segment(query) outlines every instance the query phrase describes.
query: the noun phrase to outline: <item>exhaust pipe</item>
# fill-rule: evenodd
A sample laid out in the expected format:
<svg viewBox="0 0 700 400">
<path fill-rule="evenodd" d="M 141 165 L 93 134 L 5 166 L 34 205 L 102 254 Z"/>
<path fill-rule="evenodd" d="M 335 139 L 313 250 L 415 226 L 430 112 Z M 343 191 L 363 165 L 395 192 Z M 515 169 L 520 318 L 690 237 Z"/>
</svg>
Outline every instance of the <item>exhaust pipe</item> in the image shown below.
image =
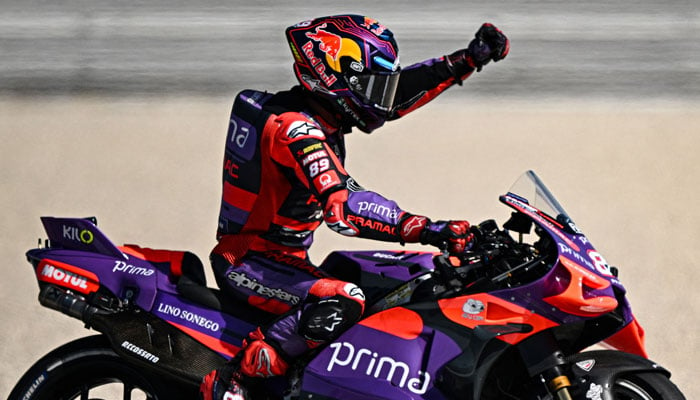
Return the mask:
<svg viewBox="0 0 700 400">
<path fill-rule="evenodd" d="M 55 286 L 47 285 L 41 289 L 38 299 L 41 305 L 82 321 L 86 324 L 86 327 L 90 327 L 90 322 L 95 314 L 102 313 L 100 309 L 87 303 L 84 299 L 74 294 L 65 291 Z"/>
</svg>

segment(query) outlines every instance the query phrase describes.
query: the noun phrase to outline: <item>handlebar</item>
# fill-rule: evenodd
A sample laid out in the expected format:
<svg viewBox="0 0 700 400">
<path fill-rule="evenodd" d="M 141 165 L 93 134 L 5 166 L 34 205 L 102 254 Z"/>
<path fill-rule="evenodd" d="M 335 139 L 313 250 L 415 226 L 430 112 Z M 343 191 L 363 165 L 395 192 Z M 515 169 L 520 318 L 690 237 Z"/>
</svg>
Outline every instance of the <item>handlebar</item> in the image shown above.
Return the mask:
<svg viewBox="0 0 700 400">
<path fill-rule="evenodd" d="M 534 230 L 540 238 L 535 244 L 524 243 L 521 238 L 517 241 L 510 236 L 509 229 L 500 230 L 495 220 L 487 220 L 470 228 L 473 239 L 468 250 L 460 254 L 450 254 L 444 251 L 434 259 L 436 277 L 448 288 L 460 291 L 489 290 L 520 285 L 538 279 L 554 264 L 551 258 L 552 254 L 556 255 L 556 249 L 551 247 L 551 239 L 538 229 Z M 519 229 L 513 231 L 524 234 L 521 224 L 517 224 Z M 504 224 L 504 228 L 509 227 L 509 223 L 513 226 L 512 220 Z"/>
</svg>

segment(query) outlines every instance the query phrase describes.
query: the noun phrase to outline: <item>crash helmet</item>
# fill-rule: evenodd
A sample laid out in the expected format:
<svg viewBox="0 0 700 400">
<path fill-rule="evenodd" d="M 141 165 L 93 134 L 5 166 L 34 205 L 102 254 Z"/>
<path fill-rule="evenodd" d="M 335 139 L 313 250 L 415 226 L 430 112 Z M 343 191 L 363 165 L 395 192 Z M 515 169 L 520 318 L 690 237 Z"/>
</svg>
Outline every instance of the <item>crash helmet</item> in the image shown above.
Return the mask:
<svg viewBox="0 0 700 400">
<path fill-rule="evenodd" d="M 391 31 L 374 19 L 358 15 L 338 15 L 318 18 L 301 22 L 286 29 L 286 34 L 294 59 L 294 70 L 298 80 L 306 89 L 331 101 L 344 116 L 355 126 L 368 133 L 382 125 L 391 113 L 398 84 L 400 71 L 397 44 Z"/>
</svg>

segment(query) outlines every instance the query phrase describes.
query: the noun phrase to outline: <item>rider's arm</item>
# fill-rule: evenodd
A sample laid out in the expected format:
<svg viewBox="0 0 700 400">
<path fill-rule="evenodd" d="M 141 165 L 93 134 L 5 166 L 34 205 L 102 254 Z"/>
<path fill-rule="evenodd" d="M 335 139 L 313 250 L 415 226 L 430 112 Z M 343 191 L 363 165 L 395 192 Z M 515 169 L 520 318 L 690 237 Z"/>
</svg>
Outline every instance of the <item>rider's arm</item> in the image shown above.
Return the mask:
<svg viewBox="0 0 700 400">
<path fill-rule="evenodd" d="M 506 57 L 509 51 L 509 42 L 506 36 L 496 27 L 487 23 L 479 29 L 467 48 L 461 49 L 443 57 L 431 59 L 408 66 L 402 70 L 394 104 L 394 111 L 390 119 L 396 119 L 411 112 L 432 100 L 447 89 L 455 84 L 461 85 L 463 80 L 467 79 L 475 71 L 480 71 L 482 67 L 492 60 L 498 61 Z"/>
<path fill-rule="evenodd" d="M 450 65 L 448 55 L 408 66 L 402 70 L 396 94 L 394 111 L 390 118 L 392 120 L 403 116 L 428 103 L 453 85 L 466 79 L 475 71 L 474 67 L 459 65 L 457 71 Z"/>
<path fill-rule="evenodd" d="M 333 230 L 344 235 L 393 242 L 429 244 L 439 246 L 444 244 L 452 249 L 463 249 L 468 239 L 469 224 L 465 221 L 432 221 L 426 217 L 412 214 L 400 208 L 397 203 L 377 193 L 364 189 L 351 178 L 329 145 L 320 129 L 309 120 L 300 120 L 301 115 L 289 113 L 279 120 L 281 124 L 276 140 L 287 150 L 275 161 L 292 170 L 299 179 L 321 203 L 324 221 Z"/>
</svg>

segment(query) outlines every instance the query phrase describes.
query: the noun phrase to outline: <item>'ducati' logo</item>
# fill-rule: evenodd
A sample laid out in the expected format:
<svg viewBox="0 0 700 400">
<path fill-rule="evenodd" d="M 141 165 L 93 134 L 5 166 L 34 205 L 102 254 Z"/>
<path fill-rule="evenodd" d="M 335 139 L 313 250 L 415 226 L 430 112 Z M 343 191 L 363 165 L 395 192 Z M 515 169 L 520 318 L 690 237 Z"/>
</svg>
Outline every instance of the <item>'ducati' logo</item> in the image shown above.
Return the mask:
<svg viewBox="0 0 700 400">
<path fill-rule="evenodd" d="M 72 289 L 85 294 L 97 291 L 99 281 L 96 275 L 88 271 L 60 262 L 49 260 L 42 260 L 37 269 L 37 278 L 41 281 L 54 284 Z"/>
</svg>

